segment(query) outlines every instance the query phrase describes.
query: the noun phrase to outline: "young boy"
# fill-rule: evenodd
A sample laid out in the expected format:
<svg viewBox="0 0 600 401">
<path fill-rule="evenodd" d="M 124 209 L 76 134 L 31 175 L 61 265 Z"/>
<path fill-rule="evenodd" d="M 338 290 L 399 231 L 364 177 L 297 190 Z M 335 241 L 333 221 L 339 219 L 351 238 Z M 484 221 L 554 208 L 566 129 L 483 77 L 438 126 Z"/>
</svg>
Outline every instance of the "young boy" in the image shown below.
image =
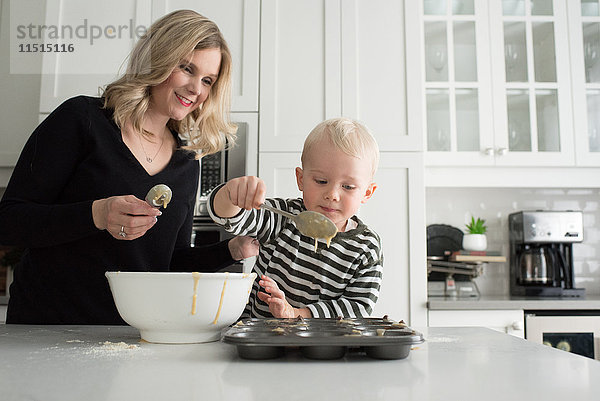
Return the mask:
<svg viewBox="0 0 600 401">
<path fill-rule="evenodd" d="M 209 212 L 214 221 L 236 235 L 255 236 L 262 245 L 254 268 L 261 280 L 254 283 L 249 303 L 243 315 L 257 317 L 355 317 L 369 316 L 378 298 L 381 281 L 383 257 L 379 236 L 355 216 L 360 206 L 368 200 L 377 187 L 372 180 L 378 164 L 379 152 L 377 144 L 367 128 L 355 121 L 345 118 L 326 120 L 315 127 L 305 141 L 301 160 L 303 168 L 297 167 L 295 172 L 298 188 L 303 194 L 302 199 L 265 199 L 266 184 L 258 177 L 241 177 L 233 179 L 214 190 L 210 197 Z M 338 230 L 329 247 L 320 239 L 316 253 L 314 239 L 301 234 L 290 219 L 260 208 L 265 203 L 295 214 L 307 210 L 322 213 L 334 222 Z"/>
</svg>

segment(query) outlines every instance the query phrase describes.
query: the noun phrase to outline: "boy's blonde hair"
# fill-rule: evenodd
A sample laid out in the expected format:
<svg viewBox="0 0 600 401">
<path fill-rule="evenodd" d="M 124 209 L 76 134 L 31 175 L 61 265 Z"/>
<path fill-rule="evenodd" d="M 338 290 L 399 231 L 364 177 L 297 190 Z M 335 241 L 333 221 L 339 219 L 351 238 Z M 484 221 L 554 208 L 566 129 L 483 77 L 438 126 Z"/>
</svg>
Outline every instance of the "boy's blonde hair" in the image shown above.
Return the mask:
<svg viewBox="0 0 600 401">
<path fill-rule="evenodd" d="M 332 142 L 334 146 L 346 154 L 357 158 L 366 159 L 371 161 L 371 177 L 374 176 L 378 166 L 379 158 L 379 149 L 376 141 L 367 127 L 357 121 L 348 118 L 340 117 L 326 120 L 317 125 L 310 133 L 305 140 L 301 160 L 304 165 L 306 155 L 311 151 L 311 149 L 323 140 L 328 139 Z"/>
<path fill-rule="evenodd" d="M 231 100 L 231 76 L 232 62 L 229 48 L 217 25 L 207 18 L 191 10 L 178 10 L 166 15 L 153 23 L 145 35 L 139 40 L 130 54 L 127 69 L 124 75 L 107 86 L 103 93 L 104 107 L 114 109 L 114 120 L 121 129 L 126 122 L 131 123 L 135 131 L 144 134 L 142 128 L 143 118 L 150 105 L 151 88 L 164 82 L 176 68 L 196 50 L 218 48 L 221 52 L 221 63 L 218 77 L 211 89 L 208 97 L 201 106 L 190 113 L 181 121 L 170 120 L 167 126 L 187 139 L 189 144 L 183 148 L 195 151 L 202 155 L 214 153 L 224 148 L 226 142 L 233 144 L 237 127 L 229 121 L 229 115 Z"/>
</svg>

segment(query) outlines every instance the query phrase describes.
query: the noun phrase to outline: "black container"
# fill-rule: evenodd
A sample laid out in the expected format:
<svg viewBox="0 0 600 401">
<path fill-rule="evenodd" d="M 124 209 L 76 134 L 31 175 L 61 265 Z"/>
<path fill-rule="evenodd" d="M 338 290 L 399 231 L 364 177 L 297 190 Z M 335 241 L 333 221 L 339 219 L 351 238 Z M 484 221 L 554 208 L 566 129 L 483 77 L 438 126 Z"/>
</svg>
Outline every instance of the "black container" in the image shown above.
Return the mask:
<svg viewBox="0 0 600 401">
<path fill-rule="evenodd" d="M 411 329 L 402 322 L 398 322 L 385 318 L 356 318 L 266 319 L 245 319 L 240 321 L 224 334 L 223 341 L 236 346 L 240 357 L 246 359 L 272 359 L 284 355 L 286 350 L 299 348 L 304 357 L 312 359 L 336 359 L 344 357 L 349 349 L 362 353 L 369 357 L 379 359 L 404 359 L 409 355 L 411 347 L 424 341 L 422 334 Z"/>
</svg>

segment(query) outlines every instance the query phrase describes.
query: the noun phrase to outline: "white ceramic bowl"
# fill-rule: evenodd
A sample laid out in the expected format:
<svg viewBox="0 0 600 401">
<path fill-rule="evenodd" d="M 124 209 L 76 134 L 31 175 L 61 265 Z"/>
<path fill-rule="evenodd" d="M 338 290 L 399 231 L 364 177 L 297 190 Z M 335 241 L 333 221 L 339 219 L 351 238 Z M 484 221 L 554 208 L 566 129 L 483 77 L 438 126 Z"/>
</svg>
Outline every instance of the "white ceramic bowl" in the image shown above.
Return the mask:
<svg viewBox="0 0 600 401">
<path fill-rule="evenodd" d="M 138 329 L 142 338 L 148 342 L 165 343 L 195 343 L 220 340 L 221 330 L 233 323 L 239 318 L 247 304 L 252 285 L 256 277 L 256 273 L 197 273 L 155 272 L 109 272 L 105 274 L 109 282 L 116 306 L 122 318 L 130 325 Z"/>
</svg>

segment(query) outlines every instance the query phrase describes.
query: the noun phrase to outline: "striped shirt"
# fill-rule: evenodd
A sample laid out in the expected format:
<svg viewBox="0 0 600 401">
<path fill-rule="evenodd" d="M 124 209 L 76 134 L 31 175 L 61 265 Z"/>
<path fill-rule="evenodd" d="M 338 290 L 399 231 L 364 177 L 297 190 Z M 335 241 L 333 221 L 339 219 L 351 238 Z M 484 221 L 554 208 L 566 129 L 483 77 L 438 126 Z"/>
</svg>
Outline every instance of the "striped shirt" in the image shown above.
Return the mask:
<svg viewBox="0 0 600 401">
<path fill-rule="evenodd" d="M 369 316 L 378 298 L 382 276 L 383 256 L 379 236 L 356 217 L 352 217 L 358 227 L 338 234 L 332 239 L 329 249 L 323 239 L 318 240 L 318 251 L 315 253 L 315 240 L 300 233 L 293 222 L 287 218 L 263 209 L 242 210 L 237 216 L 230 218 L 221 218 L 215 215 L 212 209 L 212 199 L 218 188 L 213 193 L 209 202 L 209 213 L 215 222 L 221 225 L 228 231 L 236 235 L 248 235 L 257 238 L 262 245 L 253 270 L 259 275 L 253 286 L 249 302 L 242 316 L 261 317 L 272 317 L 267 304 L 258 298 L 257 293 L 262 290 L 257 282 L 263 274 L 273 279 L 284 293 L 289 304 L 296 308 L 308 307 L 314 317 L 362 317 Z M 265 200 L 268 204 L 295 214 L 306 210 L 302 199 L 285 199 L 276 198 Z"/>
</svg>

